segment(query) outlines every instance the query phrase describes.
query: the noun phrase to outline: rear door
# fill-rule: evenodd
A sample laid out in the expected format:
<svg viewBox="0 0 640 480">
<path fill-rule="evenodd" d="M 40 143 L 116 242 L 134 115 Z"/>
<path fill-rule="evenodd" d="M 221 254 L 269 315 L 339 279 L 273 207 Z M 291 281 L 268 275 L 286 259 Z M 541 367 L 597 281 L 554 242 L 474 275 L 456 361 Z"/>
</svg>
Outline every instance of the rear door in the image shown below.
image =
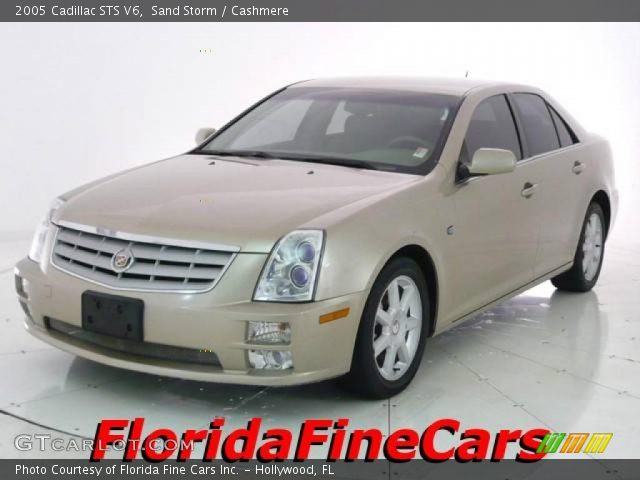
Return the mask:
<svg viewBox="0 0 640 480">
<path fill-rule="evenodd" d="M 576 203 L 582 201 L 582 196 L 573 190 L 580 188 L 579 168 L 573 168 L 581 162 L 575 156 L 578 150 L 572 147 L 576 140 L 575 136 L 560 117 L 541 96 L 533 93 L 514 93 L 510 97 L 515 108 L 515 112 L 523 133 L 523 145 L 525 153 L 523 164 L 528 164 L 540 179 L 538 191 L 540 209 L 539 213 L 540 223 L 539 244 L 534 267 L 535 276 L 540 277 L 571 261 L 575 250 L 574 234 L 577 224 L 581 224 L 582 218 L 574 213 L 579 209 Z"/>
<path fill-rule="evenodd" d="M 481 102 L 476 108 L 470 121 L 460 157 L 460 165 L 468 163 L 478 148 L 498 148 L 512 150 L 519 160 L 514 172 L 507 174 L 480 176 L 459 180 L 453 196 L 456 208 L 455 242 L 455 253 L 450 260 L 455 278 L 456 298 L 455 319 L 484 306 L 530 282 L 533 278 L 533 267 L 538 244 L 540 197 L 535 190 L 541 182 L 541 174 L 533 163 L 522 162 L 522 150 L 512 109 L 505 95 L 496 95 Z"/>
</svg>

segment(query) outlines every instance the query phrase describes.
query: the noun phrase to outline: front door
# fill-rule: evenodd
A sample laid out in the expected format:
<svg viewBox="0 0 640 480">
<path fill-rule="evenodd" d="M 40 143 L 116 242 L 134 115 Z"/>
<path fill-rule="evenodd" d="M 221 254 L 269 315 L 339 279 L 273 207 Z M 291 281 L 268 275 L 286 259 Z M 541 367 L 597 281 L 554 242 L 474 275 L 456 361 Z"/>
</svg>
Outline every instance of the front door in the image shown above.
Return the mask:
<svg viewBox="0 0 640 480">
<path fill-rule="evenodd" d="M 541 198 L 539 190 L 543 173 L 535 163 L 519 161 L 514 171 L 506 174 L 480 176 L 459 179 L 456 190 L 453 194 L 456 212 L 453 254 L 449 260 L 457 298 L 453 319 L 461 317 L 490 303 L 495 300 L 516 290 L 534 279 L 534 264 L 538 243 Z M 498 95 L 484 100 L 476 109 L 470 122 L 460 159 L 462 165 L 469 162 L 474 152 L 481 148 L 498 148 L 512 150 L 518 159 L 522 159 L 522 149 L 511 106 L 504 95 Z"/>
</svg>

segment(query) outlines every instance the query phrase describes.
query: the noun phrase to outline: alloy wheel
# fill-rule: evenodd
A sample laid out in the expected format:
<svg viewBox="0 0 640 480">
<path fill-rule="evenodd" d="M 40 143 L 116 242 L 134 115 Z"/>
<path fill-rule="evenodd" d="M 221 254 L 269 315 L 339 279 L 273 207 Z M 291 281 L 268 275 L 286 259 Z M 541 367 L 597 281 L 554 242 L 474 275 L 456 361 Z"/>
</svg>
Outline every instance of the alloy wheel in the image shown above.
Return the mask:
<svg viewBox="0 0 640 480">
<path fill-rule="evenodd" d="M 375 317 L 373 333 L 373 347 L 375 362 L 379 372 L 385 380 L 392 381 L 399 379 L 406 373 L 413 361 L 419 345 L 422 326 L 422 302 L 419 289 L 413 279 L 405 275 L 394 278 L 388 285 L 379 302 Z"/>
<path fill-rule="evenodd" d="M 582 263 L 582 267 L 585 279 L 589 281 L 593 280 L 598 271 L 602 257 L 603 243 L 603 230 L 601 218 L 597 213 L 592 213 L 589 218 L 585 227 L 584 238 L 582 248 L 583 254 Z"/>
</svg>

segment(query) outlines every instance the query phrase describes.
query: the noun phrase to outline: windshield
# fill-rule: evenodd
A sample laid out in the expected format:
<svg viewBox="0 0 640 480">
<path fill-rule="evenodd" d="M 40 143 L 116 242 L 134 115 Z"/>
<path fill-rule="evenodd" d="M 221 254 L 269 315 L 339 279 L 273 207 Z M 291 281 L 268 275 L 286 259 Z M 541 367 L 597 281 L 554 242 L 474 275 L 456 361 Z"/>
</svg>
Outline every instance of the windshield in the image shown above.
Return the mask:
<svg viewBox="0 0 640 480">
<path fill-rule="evenodd" d="M 312 88 L 296 87 L 286 89 L 267 99 L 218 133 L 195 153 L 232 154 L 271 158 L 280 158 L 413 173 L 427 173 L 436 163 L 460 99 L 455 96 L 384 90 L 341 88 Z"/>
</svg>

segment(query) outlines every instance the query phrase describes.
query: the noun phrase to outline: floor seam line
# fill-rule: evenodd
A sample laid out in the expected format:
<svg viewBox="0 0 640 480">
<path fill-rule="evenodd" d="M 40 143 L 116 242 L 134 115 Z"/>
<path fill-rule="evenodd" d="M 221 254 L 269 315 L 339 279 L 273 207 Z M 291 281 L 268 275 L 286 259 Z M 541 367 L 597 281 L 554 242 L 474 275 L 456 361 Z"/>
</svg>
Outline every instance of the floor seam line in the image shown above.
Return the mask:
<svg viewBox="0 0 640 480">
<path fill-rule="evenodd" d="M 32 353 L 40 353 L 50 351 L 57 351 L 52 347 L 46 347 L 46 348 L 31 350 L 24 350 L 9 352 L 4 352 L 0 353 L 0 357 L 4 357 L 14 355 L 24 355 Z"/>
<path fill-rule="evenodd" d="M 128 380 L 127 378 L 123 378 L 98 384 L 88 384 L 85 386 L 70 390 L 27 400 L 20 402 L 14 402 L 13 405 L 18 406 L 40 401 L 47 400 L 69 394 L 73 394 L 87 390 L 94 389 L 104 386 Z M 6 406 L 0 408 L 0 412 L 3 411 L 2 408 L 6 408 Z"/>
<path fill-rule="evenodd" d="M 509 401 L 515 406 L 537 421 L 541 423 L 552 430 L 552 427 L 523 406 L 516 400 L 512 398 L 496 386 L 490 382 L 488 378 L 484 377 L 467 365 L 455 355 L 451 353 L 446 349 L 442 347 L 438 347 L 446 354 L 464 368 L 473 374 L 479 380 L 486 384 L 495 391 Z"/>
<path fill-rule="evenodd" d="M 502 396 L 511 402 L 524 412 L 541 423 L 552 431 L 556 431 L 551 425 L 544 421 L 527 409 L 521 404 L 502 391 L 496 386 L 492 384 L 489 380 L 478 373 L 472 368 L 467 365 L 455 355 L 450 352 L 444 347 L 435 347 L 441 349 L 447 355 L 455 361 L 461 366 L 466 369 Z M 604 464 L 604 460 L 598 459 L 587 453 L 587 457 L 596 462 L 601 467 L 606 470 L 609 468 Z M 617 475 L 618 479 L 622 477 Z M 543 363 L 542 366 L 546 366 Z"/>
<path fill-rule="evenodd" d="M 60 429 L 53 427 L 25 418 L 2 409 L 0 409 L 0 414 L 13 418 L 37 427 L 44 428 L 51 431 L 63 434 L 69 436 L 85 440 L 89 440 L 93 441 L 94 438 L 87 437 L 79 434 L 73 433 Z"/>
<path fill-rule="evenodd" d="M 261 396 L 265 393 L 266 393 L 269 388 L 270 387 L 265 387 L 254 394 L 247 397 L 242 400 L 232 407 L 229 411 L 234 411 L 244 406 L 250 402 L 251 401 Z"/>
<path fill-rule="evenodd" d="M 501 338 L 520 338 L 516 335 L 513 335 L 496 332 L 490 332 L 488 330 L 482 333 L 476 332 L 472 332 L 474 336 L 481 337 L 494 337 L 498 336 Z M 629 357 L 622 357 L 614 354 L 614 359 L 626 361 L 632 363 L 636 363 L 640 364 L 640 359 L 636 359 Z M 550 341 L 543 344 L 554 348 L 563 349 L 569 348 L 567 346 Z M 609 354 L 603 352 L 598 354 L 598 356 L 609 359 L 613 357 Z M 583 353 L 591 353 L 587 350 L 578 348 L 573 348 L 573 350 Z M 611 336 L 616 340 L 624 341 L 627 338 Z M 509 324 L 509 322 L 504 322 L 504 324 Z M 466 329 L 471 330 L 471 326 Z"/>
<path fill-rule="evenodd" d="M 481 344 L 485 346 L 530 362 L 535 364 L 541 367 L 553 370 L 559 372 L 558 368 L 548 365 L 525 356 L 509 350 L 504 349 L 482 341 L 472 338 L 471 340 Z M 623 394 L 635 399 L 640 400 L 640 397 L 626 391 L 622 392 L 618 389 L 578 375 L 567 370 L 562 370 L 566 374 L 590 384 L 598 386 L 619 394 Z"/>
</svg>

